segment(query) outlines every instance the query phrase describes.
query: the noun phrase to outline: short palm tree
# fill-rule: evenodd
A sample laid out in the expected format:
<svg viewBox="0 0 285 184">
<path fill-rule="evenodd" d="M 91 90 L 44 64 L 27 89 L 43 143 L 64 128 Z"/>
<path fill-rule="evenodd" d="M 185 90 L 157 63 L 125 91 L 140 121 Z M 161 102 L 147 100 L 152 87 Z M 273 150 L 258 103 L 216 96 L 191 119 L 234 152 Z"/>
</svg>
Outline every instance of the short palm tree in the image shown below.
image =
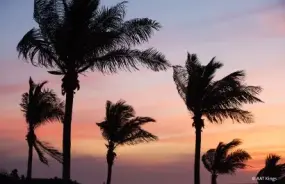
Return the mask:
<svg viewBox="0 0 285 184">
<path fill-rule="evenodd" d="M 43 88 L 47 81 L 37 84 L 36 85 L 30 77 L 29 84 L 29 92 L 27 92 L 22 95 L 22 99 L 20 105 L 23 113 L 26 120 L 27 126 L 27 133 L 26 138 L 28 145 L 28 158 L 27 175 L 27 179 L 31 179 L 32 172 L 33 147 L 35 149 L 38 155 L 41 162 L 48 165 L 48 161 L 44 154 L 46 153 L 61 163 L 62 161 L 62 154 L 50 145 L 49 143 L 40 141 L 38 137 L 36 136 L 35 131 L 41 126 L 49 122 L 57 121 L 61 121 L 64 115 L 64 104 L 56 95 L 52 90 Z"/>
<path fill-rule="evenodd" d="M 194 184 L 200 184 L 200 163 L 201 141 L 201 134 L 204 124 L 203 116 L 208 119 L 212 123 L 222 123 L 224 119 L 229 118 L 238 122 L 250 123 L 254 121 L 251 113 L 241 108 L 242 104 L 260 102 L 262 101 L 256 97 L 261 91 L 261 88 L 257 86 L 249 86 L 244 83 L 245 71 L 237 71 L 230 74 L 219 80 L 214 80 L 214 76 L 217 70 L 221 68 L 224 64 L 217 62 L 214 57 L 207 65 L 202 65 L 195 54 L 188 54 L 185 67 L 179 66 L 173 66 L 174 71 L 173 76 L 178 92 L 184 101 L 189 111 L 193 116 L 193 123 L 192 125 L 196 130 L 195 159 L 194 168 Z"/>
<path fill-rule="evenodd" d="M 108 149 L 106 158 L 107 160 L 108 168 L 107 179 L 106 184 L 110 184 L 111 182 L 112 168 L 114 161 L 116 157 L 115 149 L 119 146 L 124 145 L 132 145 L 145 142 L 154 141 L 158 139 L 156 136 L 141 128 L 141 126 L 147 123 L 151 122 L 155 122 L 155 120 L 149 117 L 135 117 L 135 111 L 132 106 L 126 104 L 125 101 L 121 100 L 114 104 L 107 100 L 106 107 L 106 116 L 103 122 L 96 124 L 101 128 L 103 138 L 107 141 L 106 147 Z"/>
<path fill-rule="evenodd" d="M 135 49 L 134 47 L 148 41 L 155 30 L 159 30 L 160 24 L 153 20 L 146 18 L 137 18 L 125 21 L 125 9 L 126 1 L 111 7 L 99 7 L 100 0 L 34 0 L 34 19 L 38 24 L 40 28 L 34 28 L 27 32 L 19 43 L 17 47 L 19 54 L 36 66 L 43 66 L 47 68 L 53 68 L 55 71 L 49 71 L 51 74 L 63 76 L 62 81 L 62 93 L 66 95 L 66 104 L 63 133 L 63 179 L 70 179 L 70 168 L 71 130 L 72 114 L 74 93 L 76 89 L 79 90 L 79 84 L 78 75 L 89 70 L 96 70 L 105 73 L 116 73 L 120 70 L 139 70 L 138 66 L 141 65 L 154 71 L 166 70 L 170 65 L 161 53 L 152 48 L 144 50 Z"/>
<path fill-rule="evenodd" d="M 211 174 L 211 183 L 213 184 L 217 184 L 217 179 L 218 175 L 229 174 L 236 174 L 234 173 L 238 170 L 236 169 L 242 169 L 246 168 L 247 165 L 244 163 L 248 160 L 252 158 L 251 157 L 248 152 L 245 151 L 241 149 L 238 149 L 234 151 L 231 150 L 238 146 L 242 143 L 239 139 L 235 139 L 230 142 L 226 144 L 222 142 L 218 144 L 217 148 L 208 150 L 202 157 L 202 161 L 205 167 Z"/>
<path fill-rule="evenodd" d="M 276 183 L 284 183 L 285 179 L 285 163 L 279 164 L 277 163 L 279 162 L 281 158 L 279 155 L 273 154 L 269 154 L 266 159 L 265 162 L 265 167 L 260 170 L 257 175 L 257 178 L 258 184 L 265 184 L 274 183 L 271 181 L 274 181 Z"/>
</svg>

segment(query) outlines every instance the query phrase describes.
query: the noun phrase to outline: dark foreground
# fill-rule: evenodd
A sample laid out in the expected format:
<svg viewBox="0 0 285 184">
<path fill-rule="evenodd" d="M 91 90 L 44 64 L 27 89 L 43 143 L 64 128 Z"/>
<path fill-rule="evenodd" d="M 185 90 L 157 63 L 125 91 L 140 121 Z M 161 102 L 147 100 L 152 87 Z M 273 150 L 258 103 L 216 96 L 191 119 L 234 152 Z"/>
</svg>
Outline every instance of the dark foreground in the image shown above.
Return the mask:
<svg viewBox="0 0 285 184">
<path fill-rule="evenodd" d="M 19 179 L 19 180 L 7 178 L 0 178 L 0 184 L 79 184 L 78 182 L 74 181 L 72 181 L 66 182 L 61 179 L 31 179 L 33 180 Z"/>
</svg>

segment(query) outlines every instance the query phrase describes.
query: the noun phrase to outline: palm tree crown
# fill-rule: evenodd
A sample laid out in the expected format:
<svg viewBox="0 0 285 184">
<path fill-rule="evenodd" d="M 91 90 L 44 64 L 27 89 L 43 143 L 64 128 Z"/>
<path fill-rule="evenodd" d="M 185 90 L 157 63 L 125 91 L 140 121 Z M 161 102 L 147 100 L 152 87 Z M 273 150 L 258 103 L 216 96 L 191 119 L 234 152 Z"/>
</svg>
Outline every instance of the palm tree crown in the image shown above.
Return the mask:
<svg viewBox="0 0 285 184">
<path fill-rule="evenodd" d="M 253 118 L 250 112 L 241 109 L 242 104 L 259 102 L 263 102 L 256 96 L 261 92 L 261 87 L 257 86 L 249 86 L 244 83 L 245 72 L 241 70 L 231 73 L 219 80 L 214 81 L 215 72 L 223 66 L 223 63 L 217 62 L 214 57 L 207 65 L 202 65 L 195 54 L 188 54 L 185 67 L 177 66 L 173 67 L 174 71 L 173 76 L 178 92 L 184 101 L 189 111 L 195 114 L 205 116 L 210 122 L 221 123 L 224 119 L 229 118 L 238 122 L 242 122 L 249 123 L 253 122 Z M 205 123 L 200 123 L 203 128 Z"/>
<path fill-rule="evenodd" d="M 226 144 L 222 142 L 219 143 L 216 149 L 211 149 L 206 152 L 202 157 L 202 161 L 205 167 L 210 173 L 215 175 L 224 174 L 235 174 L 236 170 L 238 169 L 242 169 L 246 168 L 247 165 L 244 163 L 252 157 L 245 151 L 241 149 L 238 149 L 234 151 L 230 152 L 233 149 L 238 146 L 242 143 L 239 139 L 234 139 L 234 140 Z"/>
<path fill-rule="evenodd" d="M 149 117 L 135 117 L 135 112 L 132 106 L 128 105 L 122 100 L 121 100 L 114 104 L 108 100 L 106 106 L 106 114 L 105 121 L 96 124 L 100 127 L 102 132 L 102 136 L 108 141 L 108 144 L 113 144 L 115 148 L 120 145 L 132 145 L 144 142 L 147 142 L 157 140 L 156 136 L 141 128 L 141 126 L 147 123 L 151 122 L 155 122 L 155 120 Z"/>
<path fill-rule="evenodd" d="M 18 52 L 26 59 L 29 59 L 33 65 L 57 69 L 49 73 L 59 75 L 64 75 L 63 82 L 63 93 L 70 87 L 79 89 L 79 84 L 77 78 L 77 74 L 84 72 L 89 69 L 94 70 L 98 70 L 105 73 L 114 73 L 121 69 L 125 69 L 129 70 L 133 69 L 138 70 L 138 63 L 154 71 L 165 70 L 169 65 L 164 56 L 153 48 L 142 50 L 132 49 L 132 47 L 145 42 L 149 39 L 153 32 L 161 27 L 159 23 L 153 20 L 146 18 L 137 18 L 125 21 L 124 20 L 126 12 L 125 9 L 126 1 L 117 4 L 109 8 L 105 7 L 99 8 L 100 0 L 84 0 L 80 1 L 74 0 L 35 0 L 34 9 L 34 18 L 40 28 L 33 28 L 22 38 L 17 47 Z M 72 86 L 69 82 L 72 81 Z"/>
<path fill-rule="evenodd" d="M 273 154 L 269 154 L 266 159 L 265 162 L 265 167 L 260 170 L 257 175 L 257 178 L 262 177 L 270 177 L 271 179 L 275 178 L 276 179 L 276 183 L 283 181 L 284 183 L 285 175 L 285 163 L 279 164 L 277 163 L 279 162 L 281 158 L 279 155 Z M 257 182 L 261 184 L 270 183 L 270 181 L 264 181 L 260 180 Z"/>
<path fill-rule="evenodd" d="M 27 140 L 29 144 L 35 149 L 38 154 L 40 161 L 48 165 L 48 161 L 44 154 L 45 153 L 49 155 L 58 161 L 62 163 L 62 154 L 46 142 L 41 142 L 35 134 L 35 130 L 39 127 L 49 122 L 57 121 L 61 121 L 63 117 L 64 113 L 64 102 L 57 98 L 56 94 L 52 90 L 48 89 L 43 89 L 43 87 L 47 82 L 47 81 L 37 84 L 36 85 L 30 77 L 29 83 L 30 89 L 29 87 L 29 92 L 27 92 L 22 95 L 22 99 L 20 105 L 23 113 L 26 120 L 27 126 Z"/>
</svg>

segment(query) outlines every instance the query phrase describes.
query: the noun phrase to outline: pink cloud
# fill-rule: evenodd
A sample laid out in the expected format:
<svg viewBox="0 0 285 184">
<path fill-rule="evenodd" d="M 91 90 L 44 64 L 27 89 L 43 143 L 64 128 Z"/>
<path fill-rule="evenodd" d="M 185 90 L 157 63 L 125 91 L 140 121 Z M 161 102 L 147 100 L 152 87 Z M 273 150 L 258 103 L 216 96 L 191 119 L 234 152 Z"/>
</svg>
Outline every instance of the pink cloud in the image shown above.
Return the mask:
<svg viewBox="0 0 285 184">
<path fill-rule="evenodd" d="M 0 85 L 0 95 L 7 95 L 15 93 L 21 93 L 27 89 L 27 84 L 29 83 L 25 84 L 21 83 L 19 84 L 9 84 L 3 85 L 5 84 Z"/>
<path fill-rule="evenodd" d="M 272 36 L 277 36 L 277 37 L 281 36 L 281 37 L 285 36 L 285 8 L 284 4 L 285 4 L 284 2 L 283 5 L 271 10 L 263 12 L 264 13 L 259 14 L 258 19 L 261 25 L 266 33 Z"/>
<path fill-rule="evenodd" d="M 25 92 L 28 92 L 29 86 L 29 85 L 28 81 L 30 76 L 27 76 L 25 82 L 19 83 L 14 83 L 16 84 L 11 83 L 7 84 L 1 84 L 0 82 L 0 95 L 9 95 L 18 93 L 21 94 Z M 45 79 L 42 79 L 42 77 L 38 78 L 37 77 L 33 77 L 33 75 L 31 75 L 31 76 L 35 83 L 37 83 L 45 81 L 45 80 L 49 82 L 44 86 L 53 89 L 54 84 L 57 84 L 57 79 L 53 77 L 49 77 Z M 60 93 L 59 95 L 61 95 Z"/>
</svg>

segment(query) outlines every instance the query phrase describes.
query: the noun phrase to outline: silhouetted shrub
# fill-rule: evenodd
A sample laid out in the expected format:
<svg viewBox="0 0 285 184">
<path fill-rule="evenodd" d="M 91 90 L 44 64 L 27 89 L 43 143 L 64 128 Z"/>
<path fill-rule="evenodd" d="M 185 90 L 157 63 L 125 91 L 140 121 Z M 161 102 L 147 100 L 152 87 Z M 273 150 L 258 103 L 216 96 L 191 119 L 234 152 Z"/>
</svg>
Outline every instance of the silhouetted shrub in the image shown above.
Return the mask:
<svg viewBox="0 0 285 184">
<path fill-rule="evenodd" d="M 3 184 L 79 184 L 78 182 L 74 181 L 72 181 L 66 182 L 61 179 L 38 179 L 24 180 L 18 179 L 18 180 L 14 178 L 8 177 L 0 177 L 0 183 Z"/>
</svg>

